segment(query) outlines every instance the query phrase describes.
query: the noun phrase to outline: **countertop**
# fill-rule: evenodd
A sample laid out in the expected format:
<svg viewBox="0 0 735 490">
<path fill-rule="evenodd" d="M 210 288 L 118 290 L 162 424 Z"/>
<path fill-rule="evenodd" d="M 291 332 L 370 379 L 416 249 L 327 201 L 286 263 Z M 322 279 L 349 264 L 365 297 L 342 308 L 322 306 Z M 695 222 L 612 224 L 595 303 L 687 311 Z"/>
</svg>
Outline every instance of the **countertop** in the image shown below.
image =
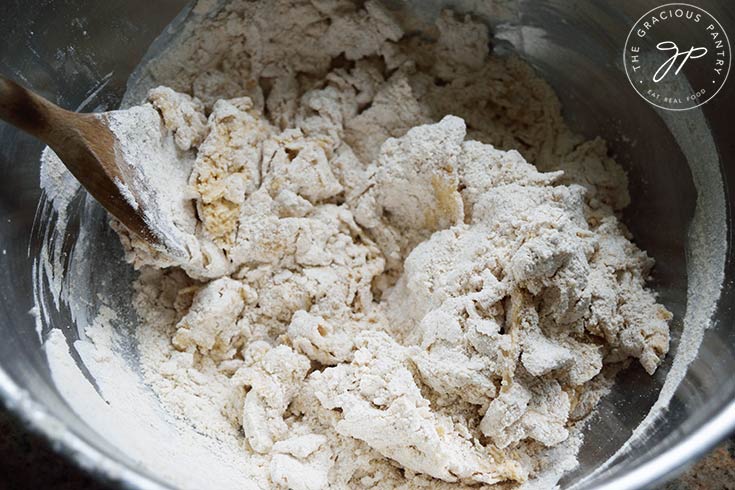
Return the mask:
<svg viewBox="0 0 735 490">
<path fill-rule="evenodd" d="M 110 486 L 95 481 L 78 468 L 50 449 L 41 438 L 23 430 L 7 411 L 0 407 L 0 490 L 21 490 L 32 489 L 55 490 L 113 490 Z M 731 438 L 723 443 L 702 460 L 689 469 L 679 478 L 663 486 L 658 490 L 735 490 L 735 438 Z"/>
</svg>

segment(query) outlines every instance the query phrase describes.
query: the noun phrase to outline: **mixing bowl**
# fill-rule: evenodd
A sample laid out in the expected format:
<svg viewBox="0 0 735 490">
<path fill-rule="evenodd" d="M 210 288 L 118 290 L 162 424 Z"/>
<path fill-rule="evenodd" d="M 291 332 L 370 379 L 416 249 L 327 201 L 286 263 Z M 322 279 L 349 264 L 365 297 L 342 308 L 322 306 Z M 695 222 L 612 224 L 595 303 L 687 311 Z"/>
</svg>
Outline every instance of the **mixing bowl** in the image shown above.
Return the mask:
<svg viewBox="0 0 735 490">
<path fill-rule="evenodd" d="M 493 49 L 500 55 L 516 51 L 556 89 L 571 127 L 588 137 L 603 136 L 629 175 L 632 203 L 623 217 L 639 245 L 657 260 L 652 280 L 661 300 L 674 314 L 671 354 L 653 378 L 634 365 L 620 374 L 614 390 L 599 404 L 579 456 L 580 465 L 561 481 L 563 487 L 624 489 L 645 487 L 672 477 L 728 434 L 735 425 L 735 353 L 732 222 L 735 201 L 729 190 L 735 182 L 735 142 L 731 135 L 731 113 L 735 106 L 735 85 L 730 81 L 711 102 L 690 111 L 674 112 L 654 108 L 635 93 L 625 76 L 622 53 L 628 32 L 639 17 L 658 4 L 648 1 L 572 2 L 560 0 L 518 1 L 390 1 L 384 3 L 404 18 L 427 23 L 445 6 L 473 14 L 493 26 Z M 95 419 L 87 408 L 70 402 L 67 391 L 81 388 L 56 385 L 42 343 L 51 328 L 59 328 L 70 343 L 85 336 L 79 326 L 100 308 L 100 293 L 114 293 L 110 307 L 126 314 L 132 270 L 122 262 L 122 252 L 99 207 L 81 192 L 73 198 L 68 225 L 59 229 L 59 217 L 39 188 L 40 143 L 6 125 L 0 127 L 0 292 L 0 397 L 31 429 L 43 433 L 54 447 L 101 478 L 114 480 L 129 488 L 165 488 L 174 484 L 169 474 L 149 463 L 144 454 L 109 437 L 103 428 L 120 421 Z M 0 21 L 0 71 L 22 82 L 65 107 L 98 112 L 118 107 L 126 91 L 126 82 L 137 66 L 179 32 L 180 22 L 197 13 L 180 0 L 107 0 L 62 0 L 5 3 Z M 735 29 L 735 5 L 714 1 L 700 2 L 727 29 Z M 120 347 L 134 373 L 136 364 L 134 342 L 129 334 Z M 70 358 L 86 374 L 79 352 L 72 348 Z M 82 267 L 78 258 L 85 252 L 91 257 Z M 134 78 L 145 85 L 145 69 Z M 646 417 L 653 406 L 666 408 Z M 179 454 L 169 454 L 175 464 Z"/>
</svg>

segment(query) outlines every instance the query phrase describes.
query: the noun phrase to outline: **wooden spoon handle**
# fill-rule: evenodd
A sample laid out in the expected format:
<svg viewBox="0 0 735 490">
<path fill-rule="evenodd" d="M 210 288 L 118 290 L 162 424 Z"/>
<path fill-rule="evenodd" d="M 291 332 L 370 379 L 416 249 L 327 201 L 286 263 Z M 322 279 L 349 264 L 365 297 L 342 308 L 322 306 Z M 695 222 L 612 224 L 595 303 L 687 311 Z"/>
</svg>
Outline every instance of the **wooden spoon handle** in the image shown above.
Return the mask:
<svg viewBox="0 0 735 490">
<path fill-rule="evenodd" d="M 63 109 L 44 98 L 28 90 L 15 82 L 0 75 L 0 118 L 40 139 L 50 146 L 55 147 L 57 143 L 63 143 L 63 136 L 58 128 L 67 126 L 79 116 L 74 113 Z"/>
</svg>

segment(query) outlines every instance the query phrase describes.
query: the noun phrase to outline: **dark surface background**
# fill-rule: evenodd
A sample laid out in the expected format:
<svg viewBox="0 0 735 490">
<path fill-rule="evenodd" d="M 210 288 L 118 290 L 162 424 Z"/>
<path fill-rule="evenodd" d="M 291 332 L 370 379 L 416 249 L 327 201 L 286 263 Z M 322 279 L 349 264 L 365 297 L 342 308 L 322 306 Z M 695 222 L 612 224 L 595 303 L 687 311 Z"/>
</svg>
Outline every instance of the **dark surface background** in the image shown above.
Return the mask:
<svg viewBox="0 0 735 490">
<path fill-rule="evenodd" d="M 17 490 L 35 489 L 54 490 L 112 490 L 116 487 L 95 481 L 81 470 L 50 449 L 43 439 L 24 430 L 4 408 L 0 407 L 0 490 Z M 735 438 L 731 438 L 724 443 L 674 481 L 660 488 L 662 490 L 735 490 Z"/>
</svg>

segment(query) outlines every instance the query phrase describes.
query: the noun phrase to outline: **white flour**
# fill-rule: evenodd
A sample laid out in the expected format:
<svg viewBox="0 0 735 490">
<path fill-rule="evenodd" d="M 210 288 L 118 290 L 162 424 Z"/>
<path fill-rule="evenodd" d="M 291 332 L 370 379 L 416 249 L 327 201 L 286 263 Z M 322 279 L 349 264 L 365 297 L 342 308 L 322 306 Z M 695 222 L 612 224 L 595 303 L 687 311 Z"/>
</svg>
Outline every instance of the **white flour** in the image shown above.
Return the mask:
<svg viewBox="0 0 735 490">
<path fill-rule="evenodd" d="M 519 60 L 488 57 L 488 32 L 480 24 L 444 13 L 432 38 L 409 35 L 372 1 L 357 11 L 347 3 L 281 1 L 274 3 L 232 3 L 181 46 L 176 59 L 164 59 L 153 67 L 155 78 L 194 97 L 163 87 L 150 91 L 148 104 L 110 116 L 127 155 L 168 194 L 163 198 L 186 240 L 189 256 L 184 261 L 161 256 L 117 226 L 130 261 L 140 270 L 134 302 L 142 321 L 136 332 L 145 379 L 167 410 L 207 436 L 241 452 L 243 473 L 262 488 L 453 488 L 538 479 L 544 489 L 566 469 L 579 444 L 581 425 L 613 378 L 605 367 L 634 357 L 651 374 L 668 350 L 668 313 L 644 286 L 652 261 L 631 243 L 614 214 L 628 203 L 626 178 L 600 140 L 584 142 L 565 127 L 554 93 Z M 166 152 L 143 159 L 149 149 L 136 135 L 155 135 Z M 93 325 L 97 343 L 110 331 Z"/>
</svg>

